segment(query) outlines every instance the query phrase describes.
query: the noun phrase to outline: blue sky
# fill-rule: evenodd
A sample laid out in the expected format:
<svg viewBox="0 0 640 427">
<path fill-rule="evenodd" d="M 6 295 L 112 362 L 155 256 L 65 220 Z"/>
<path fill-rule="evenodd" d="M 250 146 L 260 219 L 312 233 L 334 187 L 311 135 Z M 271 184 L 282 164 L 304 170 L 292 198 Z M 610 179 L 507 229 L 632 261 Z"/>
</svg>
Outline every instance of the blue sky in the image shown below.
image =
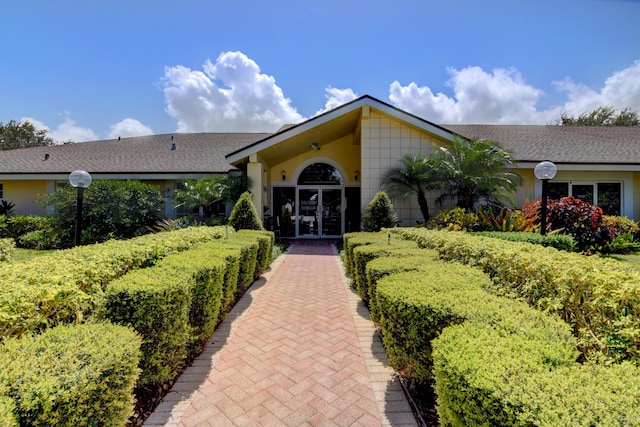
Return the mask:
<svg viewBox="0 0 640 427">
<path fill-rule="evenodd" d="M 284 123 L 297 122 L 366 93 L 437 123 L 555 123 L 563 110 L 575 115 L 603 105 L 640 110 L 640 0 L 479 0 L 306 1 L 120 0 L 105 1 L 25 0 L 3 3 L 1 33 L 3 60 L 0 69 L 0 122 L 27 119 L 49 130 L 57 141 L 81 141 L 177 131 L 275 131 Z"/>
</svg>

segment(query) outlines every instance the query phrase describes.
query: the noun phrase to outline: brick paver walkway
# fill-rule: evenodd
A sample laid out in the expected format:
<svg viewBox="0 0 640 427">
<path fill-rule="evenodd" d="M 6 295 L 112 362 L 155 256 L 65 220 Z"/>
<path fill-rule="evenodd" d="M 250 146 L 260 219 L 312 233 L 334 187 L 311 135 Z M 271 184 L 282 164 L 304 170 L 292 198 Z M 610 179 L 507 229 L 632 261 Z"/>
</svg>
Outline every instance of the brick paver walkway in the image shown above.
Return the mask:
<svg viewBox="0 0 640 427">
<path fill-rule="evenodd" d="M 147 421 L 144 426 L 190 427 L 195 426 L 416 426 L 415 419 L 394 373 L 388 365 L 386 356 L 365 308 L 350 288 L 335 250 L 329 242 L 300 241 L 292 244 L 289 251 L 274 262 L 270 271 L 254 284 L 219 327 L 202 355 L 178 379 L 170 392 Z"/>
</svg>

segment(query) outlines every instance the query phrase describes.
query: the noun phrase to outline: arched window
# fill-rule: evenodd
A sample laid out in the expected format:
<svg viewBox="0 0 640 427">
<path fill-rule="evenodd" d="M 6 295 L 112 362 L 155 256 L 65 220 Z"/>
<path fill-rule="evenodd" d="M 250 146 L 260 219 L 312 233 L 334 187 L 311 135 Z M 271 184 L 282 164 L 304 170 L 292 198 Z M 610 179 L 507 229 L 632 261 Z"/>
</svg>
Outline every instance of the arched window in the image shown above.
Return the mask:
<svg viewBox="0 0 640 427">
<path fill-rule="evenodd" d="M 325 163 L 315 163 L 306 167 L 299 176 L 298 181 L 298 185 L 343 185 L 343 180 L 338 170 L 334 167 Z"/>
</svg>

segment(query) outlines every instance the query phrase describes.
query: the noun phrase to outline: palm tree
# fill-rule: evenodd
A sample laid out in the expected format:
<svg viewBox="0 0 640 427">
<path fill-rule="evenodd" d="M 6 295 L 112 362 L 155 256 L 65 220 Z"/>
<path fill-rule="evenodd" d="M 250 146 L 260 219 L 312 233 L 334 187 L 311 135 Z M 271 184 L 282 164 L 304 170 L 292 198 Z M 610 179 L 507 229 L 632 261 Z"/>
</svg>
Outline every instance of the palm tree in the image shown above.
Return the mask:
<svg viewBox="0 0 640 427">
<path fill-rule="evenodd" d="M 437 169 L 443 192 L 436 200 L 440 205 L 447 200 L 457 200 L 457 207 L 474 212 L 483 198 L 487 203 L 504 204 L 522 182 L 522 176 L 505 168 L 514 163 L 511 154 L 493 141 L 481 139 L 477 140 L 471 140 L 456 138 L 450 147 L 440 147 L 434 154 Z"/>
<path fill-rule="evenodd" d="M 207 214 L 214 204 L 230 202 L 235 203 L 243 192 L 246 190 L 248 180 L 243 176 L 235 176 L 215 175 L 197 180 L 188 180 L 184 182 L 183 187 L 175 190 L 175 203 L 174 207 L 184 206 L 188 208 L 201 208 L 203 214 Z"/>
<path fill-rule="evenodd" d="M 429 220 L 430 216 L 427 198 L 427 192 L 440 188 L 441 183 L 437 176 L 436 160 L 433 156 L 424 154 L 421 152 L 416 153 L 406 152 L 399 159 L 402 164 L 401 168 L 390 170 L 383 179 L 382 185 L 390 195 L 404 198 L 413 195 L 417 196 L 419 207 L 424 219 L 425 223 Z"/>
</svg>

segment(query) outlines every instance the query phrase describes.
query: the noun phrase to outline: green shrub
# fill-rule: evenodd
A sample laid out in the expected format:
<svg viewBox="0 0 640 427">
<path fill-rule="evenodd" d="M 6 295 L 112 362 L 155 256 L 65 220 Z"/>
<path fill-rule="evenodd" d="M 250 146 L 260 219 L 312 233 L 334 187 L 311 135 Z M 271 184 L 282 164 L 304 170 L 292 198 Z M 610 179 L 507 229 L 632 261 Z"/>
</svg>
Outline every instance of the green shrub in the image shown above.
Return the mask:
<svg viewBox="0 0 640 427">
<path fill-rule="evenodd" d="M 527 217 L 523 211 L 519 210 L 515 210 L 505 207 L 498 210 L 490 207 L 487 207 L 478 209 L 477 213 L 479 220 L 478 229 L 486 231 L 515 232 L 534 232 L 535 223 L 538 219 L 538 216 L 531 217 Z"/>
<path fill-rule="evenodd" d="M 48 230 L 52 227 L 53 221 L 51 217 L 36 216 L 28 215 L 13 215 L 9 216 L 3 215 L 0 218 L 0 237 L 9 237 L 18 240 L 19 237 L 34 231 Z"/>
<path fill-rule="evenodd" d="M 345 269 L 346 274 L 355 280 L 355 270 L 356 272 L 355 260 L 353 254 L 354 249 L 359 246 L 368 244 L 389 242 L 391 238 L 391 234 L 376 232 L 355 232 L 353 233 L 345 233 L 343 236 L 344 255 L 346 260 Z"/>
<path fill-rule="evenodd" d="M 477 228 L 479 223 L 479 218 L 475 213 L 467 212 L 464 209 L 457 207 L 441 211 L 429 221 L 428 225 L 432 227 L 445 228 L 449 230 L 467 230 L 471 231 Z"/>
<path fill-rule="evenodd" d="M 356 290 L 360 298 L 367 304 L 369 304 L 370 294 L 367 277 L 366 269 L 368 262 L 376 258 L 390 256 L 397 257 L 402 251 L 406 252 L 412 249 L 418 250 L 417 245 L 413 242 L 400 239 L 394 239 L 381 243 L 373 243 L 365 245 L 361 245 L 353 248 L 352 254 L 355 267 L 353 274 L 353 278 Z"/>
<path fill-rule="evenodd" d="M 614 361 L 631 360 L 637 363 L 640 357 L 640 274 L 628 266 L 613 260 L 565 252 L 526 243 L 501 241 L 472 234 L 411 229 L 406 229 L 398 232 L 417 241 L 420 246 L 437 250 L 443 260 L 453 260 L 481 268 L 493 278 L 494 290 L 497 294 L 524 300 L 534 307 L 557 315 L 570 324 L 579 343 L 579 348 L 587 357 L 594 358 L 606 357 Z"/>
<path fill-rule="evenodd" d="M 179 273 L 173 268 L 147 268 L 147 269 L 135 270 L 111 283 L 105 291 L 103 305 L 100 310 L 102 317 L 114 323 L 131 327 L 143 338 L 141 349 L 142 353 L 140 367 L 142 371 L 140 378 L 141 385 L 150 386 L 174 379 L 184 366 L 187 354 L 191 331 L 189 323 L 189 314 L 192 302 L 192 289 L 196 286 L 194 276 L 188 272 Z"/>
<path fill-rule="evenodd" d="M 15 251 L 15 243 L 13 239 L 7 238 L 0 238 L 0 262 L 7 261 L 11 260 Z"/>
<path fill-rule="evenodd" d="M 508 332 L 488 325 L 469 322 L 447 328 L 432 342 L 439 418 L 442 425 L 577 426 L 640 426 L 640 373 L 636 367 L 629 364 L 607 366 L 574 364 L 572 352 L 548 341 L 544 335 L 528 336 L 516 330 Z"/>
<path fill-rule="evenodd" d="M 128 328 L 102 323 L 91 323 L 77 326 L 62 326 L 48 330 L 39 336 L 5 340 L 0 358 L 0 381 L 15 404 L 15 410 L 21 426 L 85 426 L 90 425 L 113 426 L 123 426 L 133 411 L 133 388 L 139 373 L 138 369 L 140 338 Z"/>
<path fill-rule="evenodd" d="M 553 247 L 559 250 L 574 252 L 577 250 L 577 246 L 574 240 L 571 236 L 558 234 L 544 235 L 538 233 L 528 232 L 508 232 L 487 231 L 475 233 L 476 235 L 496 238 L 510 241 L 530 243 L 549 247 Z"/>
<path fill-rule="evenodd" d="M 389 356 L 390 363 L 396 370 L 401 371 L 409 378 L 421 382 L 430 382 L 432 365 L 431 342 L 448 326 L 468 321 L 473 321 L 491 324 L 504 330 L 524 330 L 528 333 L 535 333 L 539 330 L 544 330 L 546 339 L 559 345 L 570 345 L 574 360 L 577 354 L 568 326 L 556 318 L 530 308 L 520 302 L 498 297 L 487 293 L 484 289 L 490 286 L 491 279 L 476 269 L 456 263 L 445 263 L 441 261 L 432 261 L 428 268 L 390 275 L 379 280 L 377 288 L 377 302 L 380 312 L 380 321 L 384 344 Z"/>
<path fill-rule="evenodd" d="M 229 225 L 233 227 L 236 230 L 241 230 L 245 229 L 252 230 L 262 230 L 264 229 L 257 210 L 252 199 L 251 193 L 245 192 L 240 197 L 234 206 L 230 214 L 228 221 Z"/>
<path fill-rule="evenodd" d="M 393 210 L 393 206 L 390 199 L 386 193 L 382 191 L 378 191 L 367 207 L 363 216 L 362 225 L 362 230 L 368 232 L 375 232 L 379 231 L 383 228 L 390 228 L 395 226 L 397 222 L 397 217 Z"/>
<path fill-rule="evenodd" d="M 203 243 L 187 251 L 168 256 L 159 261 L 154 268 L 158 268 L 175 271 L 174 275 L 179 276 L 186 274 L 193 278 L 193 285 L 191 289 L 191 305 L 189 313 L 190 336 L 188 350 L 190 357 L 196 356 L 202 351 L 207 339 L 212 335 L 219 318 L 220 310 L 223 297 L 223 282 L 226 271 L 226 259 L 219 256 L 220 244 L 216 241 Z"/>
<path fill-rule="evenodd" d="M 239 249 L 241 253 L 237 285 L 234 299 L 239 299 L 254 282 L 257 266 L 257 261 L 259 248 L 259 244 L 257 240 L 248 238 L 244 239 L 237 239 L 232 237 L 229 239 L 222 240 L 223 246 L 227 246 L 231 248 L 235 248 Z"/>
<path fill-rule="evenodd" d="M 171 232 L 143 236 L 126 241 L 111 241 L 100 244 L 53 252 L 31 260 L 12 263 L 0 268 L 0 332 L 3 337 L 18 336 L 27 331 L 38 332 L 61 323 L 76 323 L 91 315 L 96 303 L 95 298 L 99 296 L 108 283 L 131 270 L 154 264 L 159 259 L 170 253 L 185 250 L 197 243 L 220 238 L 225 235 L 224 227 L 192 227 Z"/>
<path fill-rule="evenodd" d="M 147 226 L 153 226 L 164 214 L 165 195 L 160 187 L 134 180 L 121 181 L 117 180 L 96 180 L 84 191 L 83 206 L 83 222 L 81 244 L 88 244 L 102 242 L 114 238 L 129 238 L 134 236 L 141 230 L 145 230 Z M 73 245 L 77 205 L 77 190 L 71 186 L 58 187 L 55 192 L 41 196 L 40 202 L 43 207 L 55 206 L 56 215 L 52 217 L 56 228 L 63 237 L 64 243 L 67 247 Z"/>
<path fill-rule="evenodd" d="M 264 230 L 240 230 L 232 237 L 235 239 L 247 237 L 247 238 L 256 240 L 259 246 L 257 256 L 256 272 L 253 279 L 257 279 L 263 272 L 267 270 L 272 260 L 272 254 L 275 241 L 275 235 L 273 232 Z"/>
<path fill-rule="evenodd" d="M 437 252 L 430 250 L 420 249 L 406 252 L 400 261 L 396 256 L 387 256 L 376 258 L 367 263 L 366 268 L 366 272 L 369 296 L 369 307 L 371 320 L 376 323 L 380 323 L 380 309 L 378 305 L 377 288 L 378 282 L 384 277 L 394 274 L 407 271 L 420 271 L 422 268 L 429 269 L 431 265 L 431 261 L 437 257 Z"/>
</svg>

